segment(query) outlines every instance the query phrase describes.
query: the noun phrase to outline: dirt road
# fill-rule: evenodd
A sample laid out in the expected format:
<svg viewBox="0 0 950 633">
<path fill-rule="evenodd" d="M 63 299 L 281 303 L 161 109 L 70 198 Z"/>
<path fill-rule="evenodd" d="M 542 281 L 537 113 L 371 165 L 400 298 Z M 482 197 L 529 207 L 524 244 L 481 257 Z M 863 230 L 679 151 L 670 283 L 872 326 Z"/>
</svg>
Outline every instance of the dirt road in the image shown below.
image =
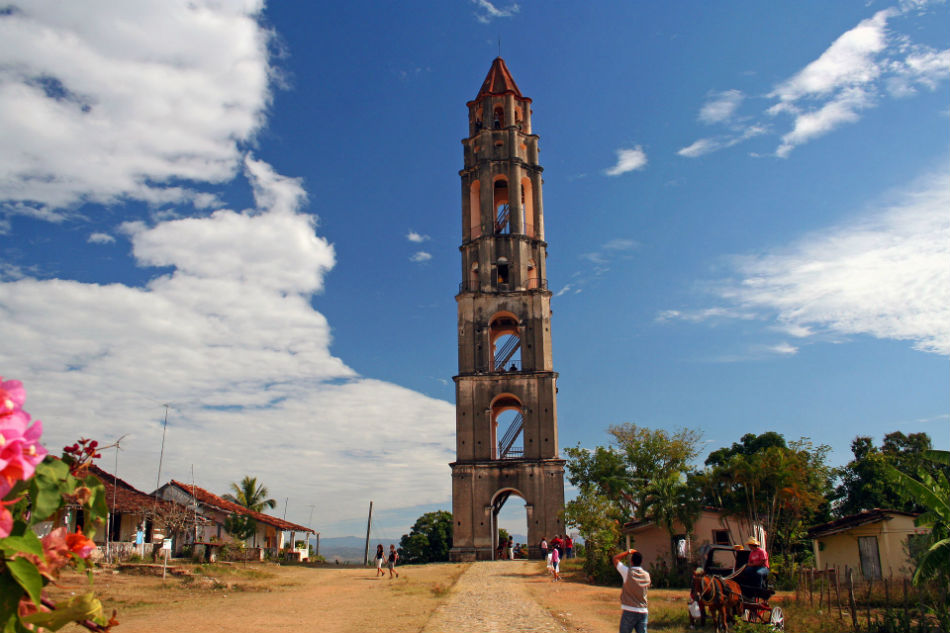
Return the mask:
<svg viewBox="0 0 950 633">
<path fill-rule="evenodd" d="M 525 585 L 526 577 L 537 577 L 537 564 L 520 561 L 481 562 L 470 566 L 458 580 L 450 593 L 449 598 L 437 609 L 421 633 L 542 633 L 560 633 L 567 631 L 551 615 L 548 611 L 537 603 Z"/>
</svg>

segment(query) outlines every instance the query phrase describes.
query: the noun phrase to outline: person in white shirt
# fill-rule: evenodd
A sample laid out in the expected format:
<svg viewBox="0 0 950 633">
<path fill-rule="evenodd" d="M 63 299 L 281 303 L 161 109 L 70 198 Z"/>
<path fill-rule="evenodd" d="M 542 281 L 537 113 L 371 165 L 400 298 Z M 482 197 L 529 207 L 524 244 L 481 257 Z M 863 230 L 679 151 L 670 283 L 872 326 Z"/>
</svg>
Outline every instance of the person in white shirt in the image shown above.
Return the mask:
<svg viewBox="0 0 950 633">
<path fill-rule="evenodd" d="M 649 573 L 641 567 L 643 557 L 641 553 L 633 548 L 614 555 L 612 563 L 624 580 L 621 595 L 621 601 L 622 615 L 619 628 L 619 633 L 647 633 L 648 610 L 647 592 L 651 582 Z M 629 567 L 621 561 L 629 555 L 631 564 Z"/>
</svg>

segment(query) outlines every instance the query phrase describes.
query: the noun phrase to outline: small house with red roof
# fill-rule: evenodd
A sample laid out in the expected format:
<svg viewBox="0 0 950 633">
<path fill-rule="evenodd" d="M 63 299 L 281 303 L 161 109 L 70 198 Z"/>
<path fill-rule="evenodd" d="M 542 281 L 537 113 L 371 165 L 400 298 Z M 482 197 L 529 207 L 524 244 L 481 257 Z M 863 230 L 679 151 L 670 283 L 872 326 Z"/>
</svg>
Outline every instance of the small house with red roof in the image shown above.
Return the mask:
<svg viewBox="0 0 950 633">
<path fill-rule="evenodd" d="M 151 554 L 154 545 L 169 537 L 173 539 L 174 552 L 179 552 L 187 545 L 193 542 L 196 528 L 210 523 L 206 518 L 196 513 L 192 507 L 176 503 L 142 492 L 127 482 L 92 464 L 88 471 L 103 482 L 109 513 L 106 524 L 98 528 L 93 539 L 108 559 L 125 558 L 134 552 L 142 555 Z M 72 522 L 78 525 L 83 523 L 82 512 L 78 511 Z M 137 544 L 137 534 L 142 532 L 142 542 Z"/>
<path fill-rule="evenodd" d="M 262 560 L 266 554 L 274 556 L 285 547 L 285 534 L 290 532 L 290 539 L 286 543 L 289 547 L 293 544 L 296 534 L 303 536 L 316 533 L 313 529 L 248 509 L 236 503 L 227 500 L 195 485 L 173 480 L 155 491 L 159 497 L 183 505 L 195 506 L 198 513 L 208 518 L 209 522 L 197 531 L 197 542 L 209 543 L 214 542 L 227 543 L 236 541 L 225 529 L 226 520 L 232 513 L 250 517 L 255 521 L 257 528 L 255 534 L 245 543 L 253 550 L 258 550 L 251 555 Z M 300 550 L 295 550 L 294 555 L 304 561 L 307 557 L 307 547 Z"/>
</svg>

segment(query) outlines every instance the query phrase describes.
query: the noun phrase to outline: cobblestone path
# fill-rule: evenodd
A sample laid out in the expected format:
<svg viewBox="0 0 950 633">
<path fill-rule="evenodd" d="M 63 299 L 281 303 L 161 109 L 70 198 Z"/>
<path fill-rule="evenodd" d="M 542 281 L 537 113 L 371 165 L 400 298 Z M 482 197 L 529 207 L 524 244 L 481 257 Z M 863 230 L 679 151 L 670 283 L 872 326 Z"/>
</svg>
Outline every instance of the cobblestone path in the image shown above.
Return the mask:
<svg viewBox="0 0 950 633">
<path fill-rule="evenodd" d="M 567 630 L 533 599 L 524 585 L 524 577 L 538 573 L 533 563 L 518 561 L 493 561 L 475 563 L 459 578 L 446 601 L 436 610 L 421 633 L 563 633 Z"/>
</svg>

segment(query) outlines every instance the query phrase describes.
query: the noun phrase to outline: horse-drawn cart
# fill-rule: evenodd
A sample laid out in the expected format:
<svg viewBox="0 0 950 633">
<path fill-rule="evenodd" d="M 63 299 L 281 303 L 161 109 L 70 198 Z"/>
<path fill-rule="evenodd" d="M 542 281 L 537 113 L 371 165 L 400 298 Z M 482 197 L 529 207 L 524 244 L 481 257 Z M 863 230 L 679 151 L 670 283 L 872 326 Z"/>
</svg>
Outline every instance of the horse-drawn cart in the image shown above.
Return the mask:
<svg viewBox="0 0 950 633">
<path fill-rule="evenodd" d="M 696 570 L 690 599 L 699 605 L 701 621 L 705 621 L 705 612 L 708 608 L 714 617 L 717 631 L 725 631 L 730 619 L 738 617 L 747 622 L 768 624 L 777 629 L 784 629 L 784 614 L 781 607 L 768 604 L 775 590 L 759 587 L 757 578 L 750 578 L 746 571 L 746 564 L 749 554 L 748 550 L 738 550 L 727 546 L 715 545 L 708 548 L 701 568 Z M 691 620 L 697 619 L 691 610 Z"/>
</svg>

